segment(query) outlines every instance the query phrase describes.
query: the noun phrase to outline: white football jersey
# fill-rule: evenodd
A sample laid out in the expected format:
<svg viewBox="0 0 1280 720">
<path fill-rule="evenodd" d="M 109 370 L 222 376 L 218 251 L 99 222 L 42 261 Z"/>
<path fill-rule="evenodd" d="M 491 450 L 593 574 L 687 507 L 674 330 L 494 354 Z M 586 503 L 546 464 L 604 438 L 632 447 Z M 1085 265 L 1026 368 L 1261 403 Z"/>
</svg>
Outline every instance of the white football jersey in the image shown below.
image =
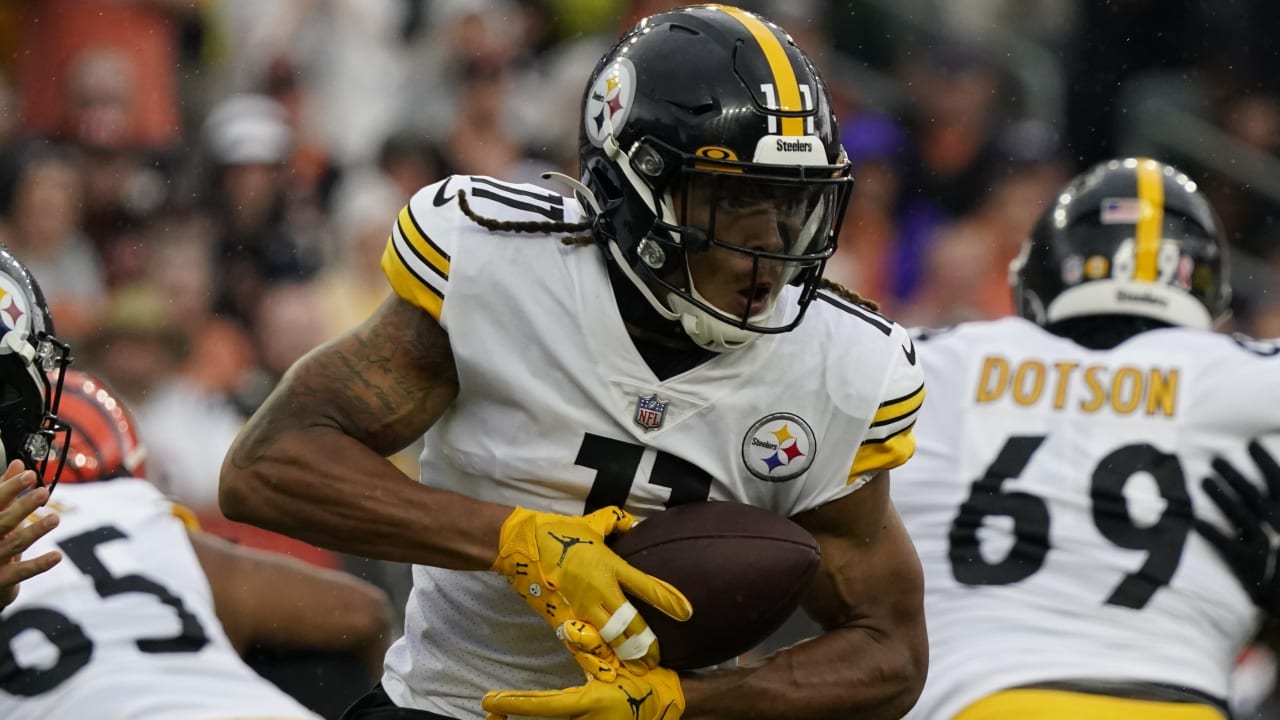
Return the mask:
<svg viewBox="0 0 1280 720">
<path fill-rule="evenodd" d="M 313 714 L 244 664 L 228 641 L 215 614 L 210 587 L 173 504 L 147 481 L 123 478 L 94 484 L 60 484 L 43 513 L 51 509 L 60 515 L 60 524 L 27 552 L 30 557 L 58 548 L 64 559 L 51 570 L 23 583 L 16 602 L 0 612 L 0 717 L 9 720 L 227 720 L 241 719 L 319 720 Z"/>
<path fill-rule="evenodd" d="M 1258 475 L 1245 450 L 1249 438 L 1279 434 L 1280 347 L 1180 327 L 1141 333 L 1109 351 L 1091 351 L 1017 317 L 920 334 L 917 345 L 931 394 L 916 426 L 916 458 L 894 474 L 893 498 L 910 531 L 924 567 L 931 666 L 923 695 L 909 718 L 944 720 L 993 692 L 1029 683 L 1075 679 L 1122 679 L 1175 685 L 1226 699 L 1234 658 L 1255 630 L 1260 617 L 1243 588 L 1211 546 L 1193 530 L 1192 516 L 1222 523 L 1222 516 L 1199 487 L 1215 455 L 1224 456 L 1250 475 Z"/>
<path fill-rule="evenodd" d="M 449 334 L 461 384 L 458 399 L 428 433 L 420 467 L 422 483 L 494 502 L 574 515 L 616 504 L 642 517 L 680 503 L 710 499 L 743 501 L 790 516 L 845 496 L 875 474 L 903 463 L 913 451 L 911 427 L 924 395 L 922 376 L 906 332 L 889 320 L 824 293 L 812 303 L 802 324 L 790 333 L 771 335 L 661 381 L 642 360 L 623 324 L 599 249 L 565 246 L 559 234 L 490 232 L 462 214 L 452 194 L 463 189 L 476 213 L 502 221 L 579 220 L 575 202 L 532 185 L 512 185 L 481 177 L 452 177 L 420 191 L 399 215 L 382 264 L 396 293 L 436 316 Z M 479 699 L 493 689 L 558 689 L 582 684 L 582 674 L 547 626 L 497 574 L 418 567 L 408 607 L 405 634 L 389 651 L 383 683 L 395 703 L 464 719 L 483 718 Z"/>
</svg>

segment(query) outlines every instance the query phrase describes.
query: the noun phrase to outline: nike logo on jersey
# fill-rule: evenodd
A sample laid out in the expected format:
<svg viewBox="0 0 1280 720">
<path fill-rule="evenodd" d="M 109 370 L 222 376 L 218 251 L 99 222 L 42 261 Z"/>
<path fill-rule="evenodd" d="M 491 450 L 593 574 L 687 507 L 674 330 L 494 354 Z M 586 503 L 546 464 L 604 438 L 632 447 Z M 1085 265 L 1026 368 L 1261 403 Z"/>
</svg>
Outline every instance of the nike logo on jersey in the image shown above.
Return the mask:
<svg viewBox="0 0 1280 720">
<path fill-rule="evenodd" d="M 445 179 L 440 185 L 432 201 L 433 206 L 440 207 L 454 199 L 455 195 L 448 195 L 446 198 L 446 193 L 449 183 L 449 179 Z"/>
<path fill-rule="evenodd" d="M 902 349 L 906 358 L 910 365 L 915 366 L 917 361 L 916 354 L 916 349 L 913 340 L 909 338 L 909 343 L 910 347 L 903 346 Z"/>
</svg>

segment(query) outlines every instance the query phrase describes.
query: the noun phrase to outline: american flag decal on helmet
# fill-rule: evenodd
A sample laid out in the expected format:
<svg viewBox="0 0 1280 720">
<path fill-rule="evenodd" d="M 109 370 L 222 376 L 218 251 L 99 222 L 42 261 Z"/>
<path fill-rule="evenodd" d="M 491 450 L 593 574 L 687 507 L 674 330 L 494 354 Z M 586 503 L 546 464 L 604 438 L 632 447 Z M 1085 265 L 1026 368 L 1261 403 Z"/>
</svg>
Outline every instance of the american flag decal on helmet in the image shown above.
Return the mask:
<svg viewBox="0 0 1280 720">
<path fill-rule="evenodd" d="M 637 424 L 646 430 L 652 430 L 660 428 L 664 420 L 667 407 L 670 402 L 661 400 L 655 394 L 638 397 L 634 419 Z"/>
</svg>

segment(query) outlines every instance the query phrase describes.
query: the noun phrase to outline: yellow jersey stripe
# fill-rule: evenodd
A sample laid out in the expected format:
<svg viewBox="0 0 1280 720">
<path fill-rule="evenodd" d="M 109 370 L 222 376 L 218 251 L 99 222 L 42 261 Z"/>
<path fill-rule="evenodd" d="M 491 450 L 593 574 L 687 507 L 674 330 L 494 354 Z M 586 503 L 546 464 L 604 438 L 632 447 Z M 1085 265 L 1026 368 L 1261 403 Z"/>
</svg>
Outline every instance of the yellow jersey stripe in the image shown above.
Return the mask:
<svg viewBox="0 0 1280 720">
<path fill-rule="evenodd" d="M 1137 185 L 1141 215 L 1135 227 L 1135 280 L 1149 282 L 1157 280 L 1157 260 L 1160 247 L 1164 210 L 1164 190 L 1163 177 L 1158 163 L 1151 159 L 1143 158 L 1138 160 L 1137 175 Z"/>
<path fill-rule="evenodd" d="M 915 442 L 913 432 L 914 423 L 883 440 L 865 442 L 859 447 L 846 483 L 853 483 L 866 474 L 890 470 L 903 464 L 914 454 Z"/>
<path fill-rule="evenodd" d="M 401 211 L 397 219 L 397 228 L 417 255 L 439 273 L 442 277 L 447 278 L 450 270 L 450 259 L 447 253 L 427 237 L 418 225 L 407 204 Z"/>
<path fill-rule="evenodd" d="M 195 512 L 184 505 L 174 503 L 171 507 L 171 513 L 180 520 L 188 531 L 196 531 L 200 530 L 200 524 Z"/>
<path fill-rule="evenodd" d="M 916 390 L 903 397 L 887 401 L 880 405 L 872 421 L 872 426 L 884 425 L 903 418 L 918 410 L 924 401 L 925 393 L 925 388 L 922 383 Z"/>
<path fill-rule="evenodd" d="M 788 56 L 780 41 L 770 28 L 755 16 L 735 7 L 720 5 L 714 5 L 719 9 L 729 14 L 745 26 L 761 48 L 774 78 L 779 110 L 791 112 L 799 112 L 803 110 L 801 93 L 795 73 Z M 804 135 L 804 117 L 781 117 L 780 122 L 781 135 L 796 136 Z"/>
<path fill-rule="evenodd" d="M 1150 701 L 1094 694 L 1042 689 L 1025 688 L 997 692 L 971 704 L 955 716 L 955 720 L 994 720 L 1017 717 L 1033 717 L 1043 720 L 1073 720 L 1086 717 L 1092 720 L 1131 720 L 1135 718 L 1160 718 L 1164 720 L 1225 720 L 1225 714 L 1207 703 Z"/>
<path fill-rule="evenodd" d="M 419 278 L 408 266 L 396 246 L 396 241 L 393 236 L 388 242 L 381 261 L 381 267 L 396 294 L 408 302 L 427 311 L 436 320 L 440 322 L 444 295 L 438 290 Z"/>
</svg>

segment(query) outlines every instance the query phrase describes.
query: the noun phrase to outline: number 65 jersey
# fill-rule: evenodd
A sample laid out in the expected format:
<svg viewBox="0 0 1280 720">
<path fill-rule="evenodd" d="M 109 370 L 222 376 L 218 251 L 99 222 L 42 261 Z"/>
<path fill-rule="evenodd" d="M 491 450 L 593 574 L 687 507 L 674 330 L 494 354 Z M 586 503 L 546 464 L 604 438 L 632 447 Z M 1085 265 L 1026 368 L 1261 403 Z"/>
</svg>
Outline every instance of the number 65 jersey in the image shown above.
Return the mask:
<svg viewBox="0 0 1280 720">
<path fill-rule="evenodd" d="M 253 671 L 234 651 L 215 615 L 210 586 L 173 504 L 146 480 L 121 478 L 97 483 L 59 485 L 49 506 L 60 515 L 60 524 L 28 550 L 28 558 L 57 548 L 65 556 L 55 568 L 22 583 L 16 602 L 0 612 L 0 719 L 14 720 L 319 720 L 316 716 Z"/>
<path fill-rule="evenodd" d="M 972 323 L 916 338 L 931 396 L 917 423 L 915 459 L 894 473 L 893 499 L 913 538 L 925 571 L 931 665 L 925 691 L 909 718 L 943 720 L 993 692 L 1038 682 L 1099 679 L 1169 684 L 1225 700 L 1235 656 L 1256 630 L 1260 616 L 1230 569 L 1193 529 L 1192 516 L 1222 522 L 1216 507 L 1199 488 L 1216 454 L 1247 470 L 1254 468 L 1244 448 L 1250 438 L 1280 433 L 1280 360 L 1274 348 L 1200 330 L 1172 328 L 1141 333 L 1109 351 L 1091 351 L 1018 317 L 986 323 Z"/>
</svg>

